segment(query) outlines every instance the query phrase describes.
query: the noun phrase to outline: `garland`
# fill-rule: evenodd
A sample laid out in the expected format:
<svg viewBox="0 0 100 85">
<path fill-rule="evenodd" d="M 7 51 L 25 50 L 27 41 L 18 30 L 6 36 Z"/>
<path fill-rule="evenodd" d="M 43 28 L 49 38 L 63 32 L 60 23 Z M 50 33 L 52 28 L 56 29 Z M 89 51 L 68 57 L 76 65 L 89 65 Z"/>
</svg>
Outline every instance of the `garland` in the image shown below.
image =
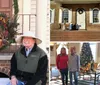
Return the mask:
<svg viewBox="0 0 100 85">
<path fill-rule="evenodd" d="M 13 0 L 14 14 L 14 16 L 13 17 L 9 17 L 4 13 L 0 13 L 0 50 L 2 50 L 10 45 L 10 44 L 15 42 L 15 36 L 17 33 L 17 26 L 20 24 L 17 23 L 18 17 L 19 8 L 18 7 L 18 0 Z"/>
<path fill-rule="evenodd" d="M 13 0 L 14 4 L 14 14 L 17 15 L 19 11 L 18 4 L 18 0 Z"/>
</svg>

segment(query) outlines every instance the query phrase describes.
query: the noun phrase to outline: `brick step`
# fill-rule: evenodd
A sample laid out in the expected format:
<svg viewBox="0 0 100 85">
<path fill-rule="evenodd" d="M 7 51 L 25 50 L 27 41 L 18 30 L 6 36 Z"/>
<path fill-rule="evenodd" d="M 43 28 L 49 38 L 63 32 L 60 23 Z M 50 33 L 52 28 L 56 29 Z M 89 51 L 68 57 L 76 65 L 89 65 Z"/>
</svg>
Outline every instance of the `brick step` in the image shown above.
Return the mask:
<svg viewBox="0 0 100 85">
<path fill-rule="evenodd" d="M 50 40 L 53 41 L 100 41 L 100 31 L 51 31 L 50 35 L 51 33 L 50 37 Z"/>
</svg>

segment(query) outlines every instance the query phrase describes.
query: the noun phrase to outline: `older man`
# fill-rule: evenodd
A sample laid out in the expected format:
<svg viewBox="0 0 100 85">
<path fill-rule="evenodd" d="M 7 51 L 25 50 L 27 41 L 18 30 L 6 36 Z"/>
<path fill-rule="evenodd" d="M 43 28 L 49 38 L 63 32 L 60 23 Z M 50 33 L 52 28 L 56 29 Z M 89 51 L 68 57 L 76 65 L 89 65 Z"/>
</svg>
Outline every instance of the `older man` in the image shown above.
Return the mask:
<svg viewBox="0 0 100 85">
<path fill-rule="evenodd" d="M 78 85 L 78 80 L 77 75 L 78 77 L 78 73 L 80 70 L 80 58 L 76 53 L 76 48 L 75 47 L 71 47 L 71 55 L 69 57 L 68 63 L 69 69 L 68 67 L 69 71 L 70 81 L 70 85 Z M 73 84 L 73 74 L 74 76 L 75 84 Z"/>
<path fill-rule="evenodd" d="M 41 42 L 41 40 L 36 37 L 35 37 L 33 33 L 29 31 L 30 32 L 25 33 L 22 35 L 16 40 L 17 42 L 22 44 L 21 48 L 16 51 L 13 55 L 11 61 L 11 72 L 10 70 L 11 81 L 8 85 L 45 85 L 46 83 L 44 84 L 44 83 L 46 80 L 46 75 L 48 63 L 47 55 L 46 54 L 42 49 L 37 46 L 37 44 L 40 44 Z"/>
</svg>

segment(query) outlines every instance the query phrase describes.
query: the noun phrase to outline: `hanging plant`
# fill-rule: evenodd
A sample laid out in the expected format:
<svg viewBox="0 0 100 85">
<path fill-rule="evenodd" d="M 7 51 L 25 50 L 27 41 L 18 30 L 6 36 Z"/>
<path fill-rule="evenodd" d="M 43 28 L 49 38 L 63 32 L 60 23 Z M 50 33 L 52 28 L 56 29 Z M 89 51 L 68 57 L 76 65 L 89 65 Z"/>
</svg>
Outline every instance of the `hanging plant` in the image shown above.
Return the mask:
<svg viewBox="0 0 100 85">
<path fill-rule="evenodd" d="M 15 36 L 17 33 L 17 26 L 20 24 L 17 23 L 18 17 L 19 8 L 18 7 L 18 0 L 13 0 L 14 14 L 14 16 L 13 17 L 9 17 L 4 13 L 0 13 L 0 50 L 1 50 L 9 46 L 10 44 L 15 42 Z"/>
</svg>

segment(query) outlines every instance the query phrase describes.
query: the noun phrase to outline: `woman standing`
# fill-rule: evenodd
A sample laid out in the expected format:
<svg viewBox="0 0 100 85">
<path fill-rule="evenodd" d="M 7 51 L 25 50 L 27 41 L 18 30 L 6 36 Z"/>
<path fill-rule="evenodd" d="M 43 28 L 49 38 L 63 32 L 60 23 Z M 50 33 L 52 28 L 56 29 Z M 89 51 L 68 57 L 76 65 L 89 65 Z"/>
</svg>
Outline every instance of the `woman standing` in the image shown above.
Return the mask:
<svg viewBox="0 0 100 85">
<path fill-rule="evenodd" d="M 65 85 L 64 80 L 66 76 L 66 85 L 68 85 L 68 55 L 66 54 L 66 50 L 63 46 L 61 49 L 61 53 L 57 55 L 56 61 L 57 67 L 60 71 L 62 79 L 62 81 L 63 85 Z"/>
</svg>

